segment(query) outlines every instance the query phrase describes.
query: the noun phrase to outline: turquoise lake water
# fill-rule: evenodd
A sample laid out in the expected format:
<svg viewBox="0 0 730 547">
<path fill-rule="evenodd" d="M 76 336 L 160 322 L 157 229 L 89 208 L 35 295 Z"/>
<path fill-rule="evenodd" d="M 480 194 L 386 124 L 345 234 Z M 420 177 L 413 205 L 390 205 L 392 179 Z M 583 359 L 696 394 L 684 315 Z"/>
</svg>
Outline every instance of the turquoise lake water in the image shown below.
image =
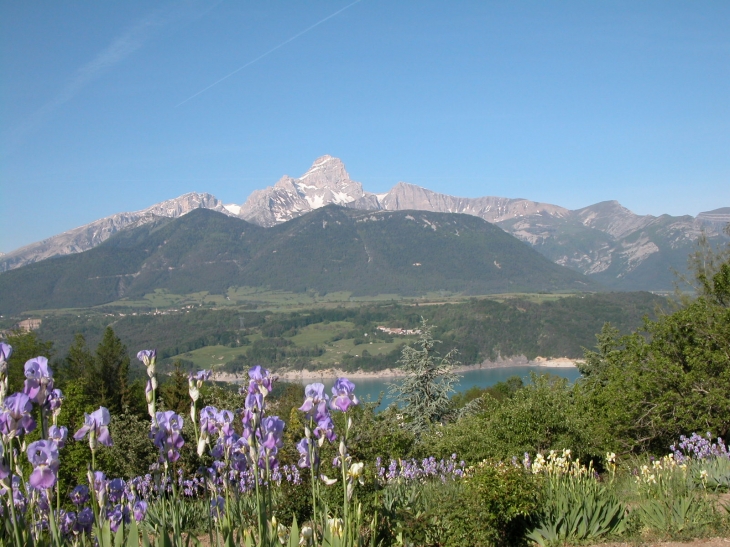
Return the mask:
<svg viewBox="0 0 730 547">
<path fill-rule="evenodd" d="M 457 392 L 465 391 L 473 387 L 488 387 L 516 375 L 521 377 L 525 383 L 529 382 L 530 373 L 534 372 L 539 375 L 548 374 L 567 378 L 571 383 L 581 376 L 576 368 L 563 368 L 528 366 L 516 366 L 474 370 L 458 373 L 462 377 L 456 387 Z M 376 401 L 382 391 L 384 394 L 379 410 L 385 409 L 392 401 L 388 396 L 388 384 L 397 383 L 401 378 L 384 378 L 352 379 L 356 386 L 355 393 L 363 401 Z M 325 379 L 323 382 L 329 395 L 334 379 Z M 299 382 L 305 385 L 316 382 L 321 380 L 308 380 Z"/>
</svg>

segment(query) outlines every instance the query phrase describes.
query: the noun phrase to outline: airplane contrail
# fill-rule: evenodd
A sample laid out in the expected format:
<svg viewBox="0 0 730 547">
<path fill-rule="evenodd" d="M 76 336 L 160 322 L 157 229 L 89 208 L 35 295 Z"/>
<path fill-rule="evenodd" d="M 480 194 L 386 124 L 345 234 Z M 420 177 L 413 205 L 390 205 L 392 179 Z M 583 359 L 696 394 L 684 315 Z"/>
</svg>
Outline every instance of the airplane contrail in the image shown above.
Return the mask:
<svg viewBox="0 0 730 547">
<path fill-rule="evenodd" d="M 196 93 L 176 105 L 175 109 L 205 92 L 244 69 L 260 60 L 289 43 L 323 23 L 363 0 L 356 0 L 326 17 L 281 43 L 252 60 L 223 77 Z"/>
</svg>

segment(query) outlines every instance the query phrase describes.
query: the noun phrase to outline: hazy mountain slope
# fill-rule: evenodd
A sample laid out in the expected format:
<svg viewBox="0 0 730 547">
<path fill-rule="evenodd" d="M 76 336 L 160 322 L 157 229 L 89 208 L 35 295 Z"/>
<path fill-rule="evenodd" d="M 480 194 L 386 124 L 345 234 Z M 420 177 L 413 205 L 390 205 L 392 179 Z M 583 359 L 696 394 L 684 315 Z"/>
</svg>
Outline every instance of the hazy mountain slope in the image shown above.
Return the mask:
<svg viewBox="0 0 730 547">
<path fill-rule="evenodd" d="M 92 306 L 126 297 L 139 297 L 160 287 L 179 294 L 201 291 L 221 293 L 232 286 L 259 286 L 296 291 L 314 290 L 320 293 L 343 290 L 361 294 L 397 293 L 416 294 L 440 290 L 482 294 L 509 291 L 592 290 L 597 285 L 580 274 L 552 263 L 525 244 L 483 220 L 466 215 L 419 212 L 366 212 L 329 206 L 268 230 L 203 208 L 177 219 L 167 219 L 117 234 L 99 246 L 83 253 L 44 261 L 0 274 L 0 313 L 11 314 L 22 310 Z"/>
<path fill-rule="evenodd" d="M 230 214 L 219 200 L 209 194 L 190 193 L 179 197 L 156 204 L 142 211 L 120 213 L 104 218 L 33 244 L 18 249 L 0 257 L 0 272 L 50 258 L 86 251 L 97 246 L 119 231 L 130 229 L 153 222 L 160 217 L 176 218 L 198 208 L 211 209 L 226 214 Z"/>
</svg>

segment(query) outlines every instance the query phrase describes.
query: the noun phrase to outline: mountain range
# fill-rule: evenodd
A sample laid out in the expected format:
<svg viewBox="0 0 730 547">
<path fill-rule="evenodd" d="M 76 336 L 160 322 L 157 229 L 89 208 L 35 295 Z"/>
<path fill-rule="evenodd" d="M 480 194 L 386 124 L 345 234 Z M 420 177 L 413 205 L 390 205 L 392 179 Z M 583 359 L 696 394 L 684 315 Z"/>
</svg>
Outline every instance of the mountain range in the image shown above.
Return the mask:
<svg viewBox="0 0 730 547">
<path fill-rule="evenodd" d="M 702 230 L 715 245 L 728 239 L 721 230 L 730 220 L 730 206 L 702 213 L 697 216 L 636 215 L 615 201 L 602 202 L 577 210 L 571 210 L 555 205 L 527 200 L 496 197 L 462 198 L 434 192 L 409 183 L 399 182 L 387 193 L 377 194 L 365 191 L 361 183 L 352 180 L 340 160 L 329 155 L 317 159 L 309 170 L 299 178 L 284 176 L 271 187 L 254 191 L 242 205 L 224 204 L 212 195 L 191 193 L 161 203 L 139 212 L 117 214 L 0 256 L 0 271 L 6 271 L 56 256 L 62 256 L 92 249 L 118 232 L 156 223 L 165 218 L 177 218 L 199 208 L 210 209 L 264 228 L 271 228 L 329 205 L 369 211 L 401 211 L 412 210 L 472 215 L 495 224 L 508 233 L 527 243 L 553 262 L 584 274 L 606 287 L 617 290 L 667 290 L 672 288 L 673 270 L 684 272 L 688 256 Z"/>
<path fill-rule="evenodd" d="M 230 287 L 252 286 L 300 292 L 313 291 L 320 294 L 346 290 L 357 296 L 385 294 L 419 295 L 436 290 L 472 294 L 519 292 L 595 291 L 599 286 L 582 274 L 555 264 L 496 226 L 470 215 L 409 211 L 363 211 L 329 205 L 268 229 L 234 217 L 200 207 L 177 219 L 163 218 L 116 234 L 89 251 L 33 263 L 0 275 L 0 313 L 11 315 L 27 310 L 96 306 L 124 298 L 140 298 L 160 287 L 178 295 L 204 291 L 224 295 Z"/>
</svg>

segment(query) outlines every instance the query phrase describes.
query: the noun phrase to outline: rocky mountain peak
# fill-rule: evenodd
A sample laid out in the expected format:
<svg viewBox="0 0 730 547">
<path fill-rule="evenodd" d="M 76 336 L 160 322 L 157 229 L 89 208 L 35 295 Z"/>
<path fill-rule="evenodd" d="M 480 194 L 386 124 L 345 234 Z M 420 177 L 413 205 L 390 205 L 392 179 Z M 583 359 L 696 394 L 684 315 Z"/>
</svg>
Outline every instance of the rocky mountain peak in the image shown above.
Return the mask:
<svg viewBox="0 0 730 547">
<path fill-rule="evenodd" d="M 298 179 L 298 183 L 301 185 L 313 186 L 319 188 L 336 188 L 348 183 L 352 182 L 347 172 L 343 163 L 340 159 L 327 155 L 317 158 L 309 170 Z"/>
<path fill-rule="evenodd" d="M 247 221 L 267 227 L 292 219 L 329 204 L 348 205 L 361 199 L 366 195 L 360 183 L 351 180 L 342 161 L 326 154 L 314 161 L 310 169 L 299 178 L 293 178 L 287 175 L 281 178 L 274 186 L 253 192 L 241 207 L 239 216 Z"/>
</svg>

